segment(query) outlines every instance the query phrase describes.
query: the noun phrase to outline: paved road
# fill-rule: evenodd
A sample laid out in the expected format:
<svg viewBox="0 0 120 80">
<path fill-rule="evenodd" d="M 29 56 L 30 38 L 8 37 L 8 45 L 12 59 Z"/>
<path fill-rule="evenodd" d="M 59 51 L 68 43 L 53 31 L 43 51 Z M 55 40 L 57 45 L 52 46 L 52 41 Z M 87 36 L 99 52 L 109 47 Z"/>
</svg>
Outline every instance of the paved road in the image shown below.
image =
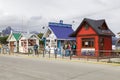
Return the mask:
<svg viewBox="0 0 120 80">
<path fill-rule="evenodd" d="M 23 58 L 19 57 L 5 56 L 0 56 L 0 80 L 120 80 L 120 66 L 105 65 L 101 64 L 84 63 L 76 62 L 62 61 L 56 60 L 58 61 L 52 60 L 39 59 Z"/>
</svg>

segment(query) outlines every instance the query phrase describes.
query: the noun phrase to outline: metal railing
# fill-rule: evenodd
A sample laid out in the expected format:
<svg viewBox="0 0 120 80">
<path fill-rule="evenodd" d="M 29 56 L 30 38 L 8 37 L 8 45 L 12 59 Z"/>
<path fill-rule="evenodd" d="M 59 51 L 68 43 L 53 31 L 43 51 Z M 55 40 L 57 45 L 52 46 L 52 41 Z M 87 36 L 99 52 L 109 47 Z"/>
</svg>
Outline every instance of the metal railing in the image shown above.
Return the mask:
<svg viewBox="0 0 120 80">
<path fill-rule="evenodd" d="M 70 50 L 69 49 L 63 50 L 59 50 L 55 51 L 54 49 L 49 49 L 49 51 L 43 48 L 41 48 L 38 50 L 38 54 L 35 55 L 34 52 L 33 50 L 29 50 L 28 56 L 33 55 L 34 53 L 35 56 L 39 56 L 45 58 L 53 58 L 58 59 L 56 58 L 66 59 L 73 60 L 71 59 L 75 60 L 73 59 L 77 60 L 75 59 L 80 60 L 93 61 L 97 61 L 97 62 L 101 61 L 106 62 L 110 62 L 114 60 L 115 59 L 120 59 L 120 52 L 118 51 L 113 50 L 115 51 L 112 50 L 98 50 L 90 52 L 91 51 L 82 52 L 79 50 L 72 50 L 74 49 Z M 9 49 L 3 48 L 0 50 L 1 55 L 2 54 L 9 54 L 10 56 L 11 53 Z M 17 54 L 19 53 L 15 53 L 12 55 Z M 95 54 L 98 53 L 98 55 Z M 77 55 L 80 54 L 82 55 Z"/>
</svg>

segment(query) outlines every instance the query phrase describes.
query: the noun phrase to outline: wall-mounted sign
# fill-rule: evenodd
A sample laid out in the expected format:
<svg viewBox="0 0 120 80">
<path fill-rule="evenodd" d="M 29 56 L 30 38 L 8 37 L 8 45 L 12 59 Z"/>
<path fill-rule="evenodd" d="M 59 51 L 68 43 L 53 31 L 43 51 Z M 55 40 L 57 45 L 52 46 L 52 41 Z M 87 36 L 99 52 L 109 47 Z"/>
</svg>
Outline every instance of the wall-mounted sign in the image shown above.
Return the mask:
<svg viewBox="0 0 120 80">
<path fill-rule="evenodd" d="M 81 51 L 82 55 L 85 56 L 94 56 L 95 54 L 95 48 L 82 48 Z"/>
</svg>

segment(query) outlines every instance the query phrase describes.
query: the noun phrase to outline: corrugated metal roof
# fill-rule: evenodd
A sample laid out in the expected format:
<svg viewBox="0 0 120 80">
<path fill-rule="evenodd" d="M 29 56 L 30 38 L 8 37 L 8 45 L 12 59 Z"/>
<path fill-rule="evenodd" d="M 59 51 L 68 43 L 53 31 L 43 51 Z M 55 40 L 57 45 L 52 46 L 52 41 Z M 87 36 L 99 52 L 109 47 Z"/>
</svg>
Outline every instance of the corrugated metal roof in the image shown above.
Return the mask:
<svg viewBox="0 0 120 80">
<path fill-rule="evenodd" d="M 54 23 L 49 23 L 49 26 L 50 28 L 56 36 L 58 38 L 56 39 L 63 40 L 74 40 L 76 39 L 68 36 L 75 31 L 72 29 L 72 25 L 68 24 Z"/>
</svg>

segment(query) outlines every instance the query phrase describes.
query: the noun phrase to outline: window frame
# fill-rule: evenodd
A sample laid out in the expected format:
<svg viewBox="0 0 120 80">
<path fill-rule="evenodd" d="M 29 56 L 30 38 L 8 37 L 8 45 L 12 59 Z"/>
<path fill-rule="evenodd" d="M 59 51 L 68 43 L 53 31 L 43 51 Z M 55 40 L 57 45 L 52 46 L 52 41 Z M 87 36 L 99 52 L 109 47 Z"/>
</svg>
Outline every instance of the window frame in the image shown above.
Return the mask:
<svg viewBox="0 0 120 80">
<path fill-rule="evenodd" d="M 83 38 L 81 39 L 82 41 L 82 48 L 95 48 L 95 42 L 94 44 L 95 38 Z M 87 42 L 87 43 L 86 44 L 86 42 Z M 86 45 L 87 44 L 89 45 Z"/>
</svg>

